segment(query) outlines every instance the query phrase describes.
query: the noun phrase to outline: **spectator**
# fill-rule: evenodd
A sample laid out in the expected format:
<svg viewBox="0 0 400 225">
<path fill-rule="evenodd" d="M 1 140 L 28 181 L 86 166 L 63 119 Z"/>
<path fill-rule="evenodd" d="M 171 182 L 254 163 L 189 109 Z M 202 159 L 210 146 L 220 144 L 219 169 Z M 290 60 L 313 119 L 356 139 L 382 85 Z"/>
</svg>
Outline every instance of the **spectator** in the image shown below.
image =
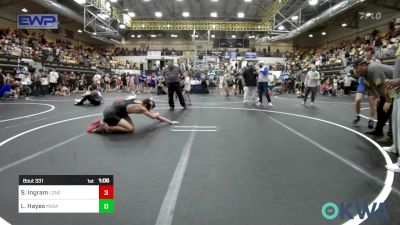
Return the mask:
<svg viewBox="0 0 400 225">
<path fill-rule="evenodd" d="M 42 94 L 41 89 L 41 72 L 40 74 L 39 70 L 35 70 L 35 72 L 33 74 L 32 79 L 33 95 L 37 97 L 40 94 Z"/>
<path fill-rule="evenodd" d="M 248 65 L 249 68 L 247 69 L 243 72 L 244 82 L 244 98 L 243 103 L 246 103 L 255 99 L 255 93 L 257 85 L 257 71 L 256 71 L 252 62 L 249 62 Z"/>
<path fill-rule="evenodd" d="M 48 80 L 49 82 L 49 90 L 52 95 L 54 95 L 56 91 L 58 81 L 59 77 L 58 73 L 53 69 L 49 74 Z"/>
<path fill-rule="evenodd" d="M 316 67 L 315 65 L 311 65 L 311 69 L 307 74 L 305 82 L 304 82 L 306 86 L 303 103 L 301 104 L 306 104 L 307 99 L 310 92 L 311 92 L 311 105 L 314 105 L 315 95 L 316 95 L 318 83 L 320 79 L 320 75 L 318 71 L 316 71 Z"/>
<path fill-rule="evenodd" d="M 49 82 L 46 76 L 47 75 L 43 75 L 43 77 L 42 75 L 40 79 L 41 87 L 40 85 L 41 95 L 45 95 L 49 93 Z"/>
<path fill-rule="evenodd" d="M 349 75 L 351 74 L 346 74 L 344 80 L 344 95 L 349 95 L 350 93 L 350 88 L 353 81 L 355 81 L 355 79 L 354 78 Z"/>
</svg>

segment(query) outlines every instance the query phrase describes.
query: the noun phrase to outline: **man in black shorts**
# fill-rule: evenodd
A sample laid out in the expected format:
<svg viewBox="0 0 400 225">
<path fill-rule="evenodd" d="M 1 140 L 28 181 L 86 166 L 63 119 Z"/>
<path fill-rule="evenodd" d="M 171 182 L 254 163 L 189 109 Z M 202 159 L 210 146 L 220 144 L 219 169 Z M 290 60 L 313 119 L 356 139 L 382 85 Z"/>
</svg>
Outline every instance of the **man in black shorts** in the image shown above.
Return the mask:
<svg viewBox="0 0 400 225">
<path fill-rule="evenodd" d="M 155 107 L 155 101 L 148 99 L 141 100 L 137 99 L 133 96 L 124 99 L 120 98 L 114 101 L 112 105 L 107 107 L 103 113 L 104 118 L 102 123 L 98 118 L 92 124 L 87 127 L 87 132 L 92 133 L 111 133 L 115 132 L 120 133 L 132 133 L 134 130 L 134 126 L 133 122 L 128 114 L 143 114 L 147 116 L 152 119 L 154 119 L 171 124 L 178 124 L 179 122 L 170 120 L 162 116 L 158 113 L 152 111 Z"/>
<path fill-rule="evenodd" d="M 92 104 L 97 106 L 101 104 L 103 99 L 102 96 L 101 92 L 97 89 L 97 85 L 93 84 L 90 86 L 90 90 L 85 93 L 82 97 L 81 99 L 76 99 L 75 101 L 75 105 L 83 105 L 86 100 L 87 100 Z"/>
</svg>

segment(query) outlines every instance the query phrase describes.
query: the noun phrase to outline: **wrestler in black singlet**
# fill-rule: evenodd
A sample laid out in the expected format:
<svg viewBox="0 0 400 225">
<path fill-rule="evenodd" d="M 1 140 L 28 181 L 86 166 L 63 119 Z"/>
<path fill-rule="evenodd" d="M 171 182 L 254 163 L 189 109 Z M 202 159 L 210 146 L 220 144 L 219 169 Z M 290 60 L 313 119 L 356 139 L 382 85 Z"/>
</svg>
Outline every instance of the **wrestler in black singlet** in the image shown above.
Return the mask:
<svg viewBox="0 0 400 225">
<path fill-rule="evenodd" d="M 128 113 L 126 109 L 128 105 L 133 104 L 141 104 L 136 102 L 135 103 L 136 98 L 130 99 L 125 99 L 121 98 L 116 100 L 115 100 L 112 105 L 106 108 L 103 113 L 104 119 L 103 117 L 103 122 L 107 123 L 107 125 L 112 126 L 116 126 L 119 122 L 122 119 L 128 116 Z"/>
</svg>

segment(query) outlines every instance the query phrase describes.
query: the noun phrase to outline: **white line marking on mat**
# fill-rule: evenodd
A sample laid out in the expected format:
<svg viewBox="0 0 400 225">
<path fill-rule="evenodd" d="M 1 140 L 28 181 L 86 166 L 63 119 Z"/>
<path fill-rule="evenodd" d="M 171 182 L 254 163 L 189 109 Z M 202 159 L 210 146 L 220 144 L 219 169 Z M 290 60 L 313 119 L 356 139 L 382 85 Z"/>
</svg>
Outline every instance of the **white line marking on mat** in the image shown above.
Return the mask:
<svg viewBox="0 0 400 225">
<path fill-rule="evenodd" d="M 359 132 L 345 126 L 329 121 L 317 118 L 315 118 L 298 114 L 277 111 L 247 108 L 220 107 L 208 107 L 202 106 L 204 107 L 190 107 L 196 109 L 213 109 L 236 110 L 252 111 L 265 112 L 286 115 L 318 121 L 335 126 L 339 127 L 358 135 L 369 141 L 371 143 L 380 151 L 385 160 L 386 164 L 391 164 L 393 163 L 388 154 L 384 151 L 380 145 L 367 136 Z M 383 188 L 376 198 L 368 206 L 371 211 L 373 202 L 383 203 L 387 199 L 390 194 L 392 190 L 392 186 L 394 178 L 394 172 L 390 171 L 386 171 L 386 176 Z M 72 118 L 48 124 L 23 132 L 8 139 L 0 143 L 0 147 L 13 140 L 21 136 L 26 134 L 49 126 L 83 118 L 94 117 L 102 114 L 94 114 L 85 116 Z M 359 224 L 366 220 L 367 216 L 364 217 L 364 219 L 360 219 L 358 214 L 354 219 L 350 220 L 345 223 L 346 225 L 353 224 Z"/>
<path fill-rule="evenodd" d="M 270 112 L 268 113 L 280 114 L 298 117 L 318 121 L 329 124 L 339 127 L 356 134 L 362 137 L 367 140 L 375 146 L 380 152 L 385 160 L 386 164 L 391 164 L 393 163 L 387 152 L 386 153 L 380 145 L 367 136 L 359 132 L 345 126 L 329 121 L 317 118 L 315 118 L 298 114 L 276 111 L 258 109 L 244 108 L 220 107 L 193 107 L 191 108 L 210 109 L 228 109 L 232 110 L 233 109 L 249 111 Z M 392 186 L 394 178 L 394 172 L 386 170 L 386 177 L 384 182 L 384 186 L 381 191 L 375 199 L 367 206 L 371 210 L 373 206 L 373 203 L 383 203 L 387 199 L 390 194 L 392 190 Z M 345 225 L 359 224 L 366 220 L 368 217 L 365 215 L 363 219 L 360 219 L 359 215 L 356 215 L 353 219 L 346 222 Z"/>
<path fill-rule="evenodd" d="M 171 131 L 178 132 L 217 132 L 217 129 L 210 130 L 206 130 L 190 129 L 185 130 L 181 129 L 171 129 Z"/>
<path fill-rule="evenodd" d="M 2 218 L 0 216 L 0 225 L 12 225 L 6 221 Z"/>
<path fill-rule="evenodd" d="M 219 101 L 213 102 L 206 101 L 204 102 L 190 102 L 193 104 L 243 104 L 243 102 L 241 101 L 228 101 L 222 102 L 224 101 L 218 102 Z M 155 101 L 157 102 L 161 102 L 168 103 L 168 101 L 163 100 L 159 100 L 155 98 L 157 97 L 150 97 L 150 99 Z"/>
<path fill-rule="evenodd" d="M 99 116 L 103 114 L 101 113 L 97 114 L 93 114 L 79 117 L 75 117 L 59 121 L 43 125 L 26 131 L 13 136 L 7 139 L 0 143 L 0 148 L 9 142 L 15 139 L 24 135 L 40 129 L 58 124 L 67 122 L 80 119 L 92 117 L 97 116 Z M 162 107 L 158 109 L 167 109 Z"/>
<path fill-rule="evenodd" d="M 352 104 L 352 105 L 356 103 L 348 102 L 343 102 L 327 101 L 315 101 L 316 103 L 331 104 Z M 298 98 L 299 100 L 283 97 L 275 96 L 275 98 L 284 100 L 293 101 L 299 102 L 299 105 L 303 99 L 304 98 Z M 362 102 L 361 104 L 370 104 L 368 103 Z"/>
<path fill-rule="evenodd" d="M 53 150 L 61 146 L 78 139 L 86 135 L 86 133 L 82 133 L 82 134 L 76 136 L 61 142 L 55 145 L 51 146 L 50 147 L 35 153 L 31 155 L 16 161 L 0 168 L 0 173 L 10 168 L 25 162 L 43 154 Z"/>
<path fill-rule="evenodd" d="M 37 99 L 33 99 L 30 97 L 26 97 L 25 100 L 30 101 L 46 102 L 65 102 L 63 101 L 69 102 L 73 102 L 73 98 L 72 100 L 63 99 L 55 100 L 57 99 L 51 100 L 46 100 L 42 99 L 42 100 Z"/>
<path fill-rule="evenodd" d="M 195 137 L 195 132 L 192 132 L 189 137 L 184 147 L 180 157 L 179 161 L 169 185 L 168 190 L 165 197 L 161 207 L 159 213 L 156 223 L 156 225 L 171 225 L 178 195 L 180 190 L 183 178 L 188 162 L 192 145 Z"/>
<path fill-rule="evenodd" d="M 204 129 L 211 128 L 215 128 L 216 130 L 217 126 L 174 126 L 174 128 L 206 128 Z"/>
<path fill-rule="evenodd" d="M 369 120 L 369 117 L 365 116 L 361 114 L 360 113 L 360 117 L 364 118 L 365 119 Z M 366 110 L 370 109 L 369 108 L 369 107 L 365 108 L 362 108 L 360 109 L 361 111 Z M 375 122 L 377 122 L 377 120 L 375 119 L 372 120 Z M 389 125 L 388 121 L 386 124 L 387 125 Z"/>
<path fill-rule="evenodd" d="M 39 115 L 46 113 L 47 113 L 54 110 L 55 108 L 55 106 L 49 104 L 35 103 L 0 103 L 1 104 L 5 105 L 9 104 L 22 105 L 41 105 L 50 107 L 50 109 L 39 113 L 32 114 L 25 116 L 18 117 L 9 119 L 1 120 L 0 119 L 0 123 L 3 122 L 11 121 L 20 119 L 27 118 Z"/>
<path fill-rule="evenodd" d="M 266 116 L 276 123 L 290 131 L 300 137 L 314 145 L 322 150 L 328 154 L 338 159 L 349 166 L 361 173 L 367 177 L 374 180 L 378 183 L 382 185 L 386 185 L 379 178 L 371 174 L 367 171 L 365 170 L 361 167 L 347 159 L 346 159 L 323 146 L 317 142 L 302 134 L 294 129 L 290 127 L 278 120 L 268 115 Z M 396 190 L 395 190 L 399 195 L 400 197 L 400 192 Z"/>
<path fill-rule="evenodd" d="M 49 118 L 43 118 L 41 119 L 33 120 L 21 123 L 15 124 L 10 126 L 4 127 L 6 128 L 10 128 L 22 125 L 24 125 L 40 121 L 48 119 Z"/>
<path fill-rule="evenodd" d="M 31 132 L 47 127 L 58 124 L 75 120 L 79 119 L 92 117 L 97 116 L 103 115 L 101 114 L 91 114 L 93 115 L 89 115 L 78 117 L 76 117 L 68 119 L 55 122 L 47 124 L 31 129 L 18 134 L 11 137 L 7 139 L 0 143 L 0 148 L 7 143 L 19 137 Z"/>
</svg>

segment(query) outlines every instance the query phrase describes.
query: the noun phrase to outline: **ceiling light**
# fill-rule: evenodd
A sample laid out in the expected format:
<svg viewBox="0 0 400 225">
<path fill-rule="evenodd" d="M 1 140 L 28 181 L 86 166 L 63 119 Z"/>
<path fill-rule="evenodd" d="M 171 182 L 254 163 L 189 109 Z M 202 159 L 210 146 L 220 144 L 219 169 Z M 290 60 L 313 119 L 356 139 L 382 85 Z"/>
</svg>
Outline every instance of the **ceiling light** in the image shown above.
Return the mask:
<svg viewBox="0 0 400 225">
<path fill-rule="evenodd" d="M 284 30 L 286 28 L 284 26 L 280 25 L 278 28 L 278 30 Z"/>
<path fill-rule="evenodd" d="M 218 0 L 210 0 L 213 2 L 218 2 Z"/>
<path fill-rule="evenodd" d="M 146 27 L 144 26 L 146 25 L 142 24 L 142 28 Z"/>
<path fill-rule="evenodd" d="M 127 14 L 123 14 L 123 23 L 128 24 L 130 21 L 131 17 Z"/>
<path fill-rule="evenodd" d="M 110 0 L 110 2 L 114 3 L 118 1 L 119 0 Z"/>
<path fill-rule="evenodd" d="M 86 0 L 74 0 L 76 3 L 81 4 L 81 5 L 86 3 Z"/>
<path fill-rule="evenodd" d="M 253 0 L 245 0 L 245 2 L 251 2 Z"/>
<path fill-rule="evenodd" d="M 321 35 L 325 36 L 326 34 L 326 32 L 322 32 Z"/>
<path fill-rule="evenodd" d="M 151 35 L 152 38 L 155 38 L 157 36 L 155 35 Z"/>
<path fill-rule="evenodd" d="M 182 13 L 183 17 L 189 17 L 190 16 L 189 12 L 184 12 Z"/>
<path fill-rule="evenodd" d="M 243 12 L 239 12 L 238 14 L 238 18 L 243 18 L 244 17 L 244 13 Z"/>
<path fill-rule="evenodd" d="M 100 13 L 102 14 L 97 14 L 97 16 L 104 20 L 110 17 L 108 16 L 110 15 L 108 15 L 104 13 Z"/>
<path fill-rule="evenodd" d="M 162 13 L 160 12 L 155 12 L 155 16 L 159 18 L 162 17 Z"/>
<path fill-rule="evenodd" d="M 346 23 L 341 23 L 343 24 L 340 26 L 345 27 L 348 25 Z"/>
<path fill-rule="evenodd" d="M 215 12 L 213 12 L 209 15 L 211 15 L 211 17 L 217 17 L 217 13 Z"/>
<path fill-rule="evenodd" d="M 97 35 L 97 33 L 95 32 L 93 32 L 93 35 Z"/>
<path fill-rule="evenodd" d="M 177 35 L 172 34 L 171 37 L 176 38 L 179 36 Z"/>
<path fill-rule="evenodd" d="M 127 12 L 128 16 L 133 17 L 135 17 L 135 13 L 133 12 L 128 12 L 128 14 Z"/>
<path fill-rule="evenodd" d="M 121 24 L 123 23 L 119 24 L 119 28 L 121 29 L 125 29 L 126 28 L 125 24 Z"/>
<path fill-rule="evenodd" d="M 132 38 L 136 37 L 134 36 L 136 35 L 131 35 Z"/>
<path fill-rule="evenodd" d="M 137 38 L 141 38 L 141 35 L 137 35 Z"/>
<path fill-rule="evenodd" d="M 313 6 L 317 4 L 318 2 L 318 0 L 309 0 L 309 5 Z"/>
<path fill-rule="evenodd" d="M 211 38 L 215 38 L 215 35 L 213 34 L 212 33 Z"/>
<path fill-rule="evenodd" d="M 184 0 L 177 0 L 178 2 L 182 2 Z"/>
<path fill-rule="evenodd" d="M 145 2 L 150 2 L 150 0 L 142 0 Z"/>
<path fill-rule="evenodd" d="M 230 36 L 233 38 L 236 38 L 236 36 L 234 35 Z"/>
<path fill-rule="evenodd" d="M 78 33 L 82 33 L 82 30 L 80 29 L 77 30 Z"/>
<path fill-rule="evenodd" d="M 297 21 L 299 18 L 297 15 L 296 16 L 292 16 L 291 18 L 293 21 Z"/>
<path fill-rule="evenodd" d="M 309 37 L 312 38 L 313 36 L 313 34 L 309 34 Z"/>
<path fill-rule="evenodd" d="M 24 8 L 22 9 L 21 10 L 21 11 L 26 13 L 27 12 L 29 11 L 25 8 Z"/>
<path fill-rule="evenodd" d="M 54 6 L 58 8 L 63 8 L 63 6 L 58 3 L 51 0 L 47 0 L 49 1 L 47 2 Z"/>
</svg>

